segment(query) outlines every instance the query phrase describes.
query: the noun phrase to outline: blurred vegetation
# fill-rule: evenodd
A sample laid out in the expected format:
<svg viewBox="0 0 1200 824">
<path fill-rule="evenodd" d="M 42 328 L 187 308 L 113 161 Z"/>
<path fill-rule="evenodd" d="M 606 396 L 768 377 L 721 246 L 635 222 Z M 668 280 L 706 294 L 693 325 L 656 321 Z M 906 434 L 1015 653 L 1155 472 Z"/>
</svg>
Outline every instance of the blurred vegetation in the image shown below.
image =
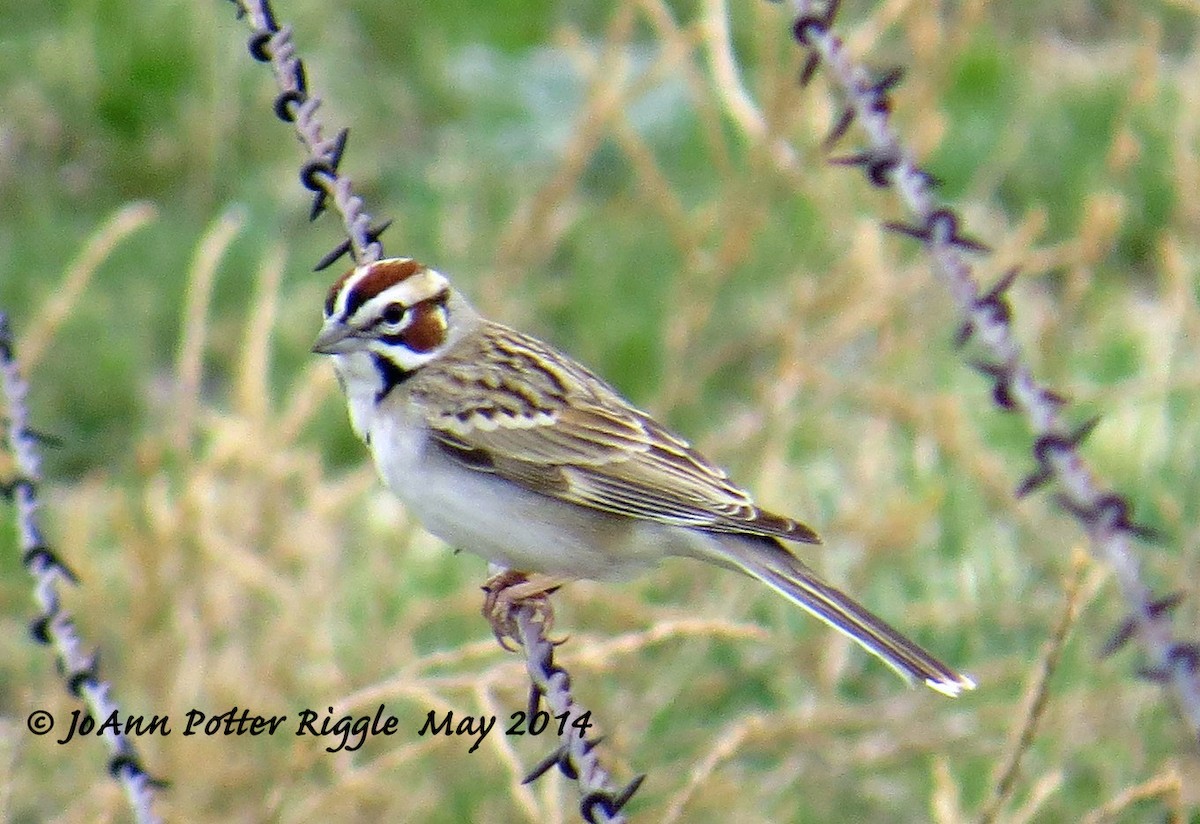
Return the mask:
<svg viewBox="0 0 1200 824">
<path fill-rule="evenodd" d="M 681 560 L 629 585 L 574 584 L 557 595 L 562 660 L 607 737 L 603 757 L 619 779 L 650 773 L 629 811 L 644 821 L 955 821 L 1198 820 L 1200 796 L 1195 748 L 1160 689 L 1135 679 L 1136 653 L 1096 659 L 1123 608 L 1105 571 L 1076 552 L 1083 538 L 1046 495 L 1015 503 L 1010 492 L 1032 465 L 1025 426 L 991 407 L 988 387 L 954 349 L 950 302 L 913 244 L 882 232 L 881 221 L 901 218 L 893 198 L 828 160 L 820 145 L 839 108 L 823 78 L 798 90 L 799 56 L 781 6 L 752 1 L 727 9 L 734 61 L 774 140 L 794 147 L 791 167 L 730 115 L 731 87 L 711 70 L 719 2 L 298 3 L 283 5 L 329 128 L 353 127 L 344 166 L 375 215 L 397 219 L 384 245 L 444 270 L 488 313 L 567 349 L 724 463 L 770 507 L 805 517 L 825 538 L 812 561 L 895 624 L 977 678 L 981 688 L 955 701 L 903 687 L 884 667 L 753 583 Z M 46 454 L 45 518 L 56 546 L 84 582 L 66 598 L 126 711 L 147 714 L 240 708 L 295 719 L 303 707 L 362 715 L 384 702 L 402 731 L 349 754 L 302 737 L 139 739 L 150 770 L 170 780 L 163 812 L 182 821 L 574 821 L 574 791 L 555 775 L 524 789 L 516 783 L 552 741 L 493 736 L 472 755 L 463 740 L 416 736 L 428 710 L 508 715 L 526 703 L 522 664 L 497 648 L 478 612 L 484 565 L 427 537 L 376 482 L 327 367 L 307 353 L 330 278 L 310 268 L 340 238 L 331 218 L 309 225 L 292 133 L 271 115 L 272 78 L 245 54 L 246 31 L 227 2 L 129 5 L 103 0 L 33 6 L 0 0 L 0 308 L 12 315 L 32 383 L 34 421 L 65 443 Z M 975 235 L 997 250 L 979 263 L 985 283 L 1021 264 L 1013 295 L 1020 335 L 1035 369 L 1102 422 L 1084 452 L 1166 538 L 1142 552 L 1153 584 L 1193 596 L 1200 537 L 1197 188 L 1200 183 L 1200 47 L 1193 4 L 846 2 L 838 31 L 871 66 L 905 68 L 895 121 Z M 28 642 L 29 588 L 8 517 L 0 537 L 0 817 L 19 822 L 121 820 L 126 812 L 97 740 L 59 745 L 25 732 L 29 711 L 48 708 L 63 722 L 73 707 L 45 650 Z M 1009 794 L 995 790 L 1039 688 L 1047 697 Z M 1176 613 L 1179 629 L 1194 637 L 1195 596 Z"/>
</svg>

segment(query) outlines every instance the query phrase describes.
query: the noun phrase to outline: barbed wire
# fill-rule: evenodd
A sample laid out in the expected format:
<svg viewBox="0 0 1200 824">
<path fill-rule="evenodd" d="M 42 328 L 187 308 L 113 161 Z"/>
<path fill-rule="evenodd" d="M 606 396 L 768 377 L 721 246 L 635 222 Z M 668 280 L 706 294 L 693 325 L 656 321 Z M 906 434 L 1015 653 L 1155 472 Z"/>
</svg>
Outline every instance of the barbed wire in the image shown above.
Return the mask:
<svg viewBox="0 0 1200 824">
<path fill-rule="evenodd" d="M 309 158 L 300 168 L 300 183 L 314 195 L 308 219 L 314 220 L 326 211 L 331 201 L 336 212 L 341 216 L 347 238 L 316 264 L 315 271 L 323 270 L 348 253 L 357 264 L 372 263 L 384 255 L 379 237 L 391 224 L 390 220 L 373 225 L 361 197 L 354 194 L 350 178 L 338 172 L 350 131 L 344 128 L 332 139 L 323 138 L 324 126 L 316 115 L 322 100 L 309 94 L 305 67 L 295 51 L 291 25 L 279 26 L 268 0 L 230 0 L 238 9 L 239 17 L 247 21 L 254 32 L 247 45 L 254 60 L 270 64 L 280 91 L 274 100 L 273 111 L 280 120 L 292 124 Z"/>
<path fill-rule="evenodd" d="M 59 584 L 78 584 L 76 576 L 49 546 L 40 527 L 38 489 L 41 479 L 39 444 L 53 441 L 28 425 L 27 386 L 16 361 L 14 337 L 7 314 L 0 310 L 0 394 L 4 397 L 8 412 L 5 443 L 14 460 L 15 477 L 0 486 L 0 492 L 13 501 L 22 562 L 34 580 L 34 598 L 40 610 L 30 625 L 31 636 L 37 643 L 53 647 L 57 655 L 57 666 L 70 694 L 82 701 L 109 749 L 108 773 L 121 784 L 138 823 L 157 824 L 162 820 L 154 813 L 155 790 L 166 784 L 148 775 L 129 737 L 116 725 L 104 721 L 122 717 L 109 683 L 99 677 L 99 652 L 87 652 L 73 620 L 62 606 L 59 594 Z M 40 735 L 50 730 L 36 720 L 41 717 L 36 710 L 29 718 L 30 731 Z"/>
<path fill-rule="evenodd" d="M 512 617 L 517 631 L 515 639 L 525 650 L 527 670 L 532 683 L 528 712 L 530 720 L 537 715 L 543 696 L 554 717 L 564 720 L 559 727 L 560 746 L 531 770 L 523 780 L 523 784 L 530 783 L 556 766 L 566 777 L 577 781 L 583 794 L 580 803 L 580 815 L 590 824 L 621 824 L 627 820 L 621 810 L 641 785 L 646 775 L 636 776 L 624 789 L 617 791 L 611 784 L 608 773 L 600 764 L 593 749 L 603 738 L 587 739 L 574 723 L 579 719 L 590 717 L 590 713 L 576 702 L 570 690 L 570 675 L 554 662 L 554 643 L 546 638 L 543 615 L 535 605 L 526 603 L 517 606 Z"/>
<path fill-rule="evenodd" d="M 361 198 L 352 194 L 351 180 L 337 171 L 349 132 L 344 128 L 332 142 L 322 138 L 323 126 L 315 115 L 321 100 L 308 94 L 306 72 L 292 42 L 290 25 L 279 26 L 268 0 L 231 0 L 254 31 L 249 41 L 249 51 L 256 60 L 271 64 L 280 91 L 273 108 L 279 119 L 293 123 L 310 158 L 301 168 L 300 182 L 315 195 L 309 219 L 315 219 L 327 208 L 330 198 L 343 220 L 348 238 L 317 264 L 317 270 L 326 268 L 348 252 L 359 265 L 381 259 L 383 250 L 379 237 L 392 221 L 372 226 Z M 559 727 L 560 746 L 530 770 L 521 783 L 532 783 L 557 765 L 564 776 L 577 783 L 581 793 L 580 816 L 590 824 L 621 824 L 627 820 L 622 810 L 646 777 L 641 774 L 620 792 L 613 787 L 594 750 L 600 738 L 587 739 L 572 722 L 590 713 L 576 702 L 571 692 L 569 674 L 553 660 L 553 643 L 546 638 L 539 605 L 517 603 L 510 617 L 518 632 L 512 636 L 524 652 L 531 683 L 529 718 L 536 716 L 543 696 L 555 715 L 565 720 Z"/>
<path fill-rule="evenodd" d="M 1129 498 L 1103 486 L 1077 449 L 1097 423 L 1093 419 L 1072 428 L 1065 420 L 1066 398 L 1035 378 L 1013 333 L 1013 311 L 1006 295 L 1018 273 L 1012 269 L 985 293 L 978 285 L 965 253 L 987 252 L 987 246 L 961 233 L 959 216 L 935 200 L 933 176 L 919 167 L 891 124 L 891 92 L 902 76 L 896 69 L 877 79 L 853 59 L 832 29 L 840 0 L 820 4 L 806 0 L 789 0 L 794 38 L 809 53 L 800 76 L 803 85 L 823 66 L 848 103 L 826 140 L 826 147 L 838 143 L 857 122 L 867 137 L 868 149 L 832 162 L 862 168 L 872 185 L 896 190 L 916 224 L 885 223 L 886 228 L 921 241 L 950 292 L 962 320 L 955 341 L 960 347 L 973 338 L 981 344 L 989 358 L 971 365 L 993 382 L 992 398 L 1001 410 L 1021 413 L 1034 433 L 1034 469 L 1014 491 L 1019 499 L 1053 482 L 1059 488 L 1054 500 L 1079 522 L 1091 543 L 1092 553 L 1106 562 L 1113 571 L 1130 613 L 1100 653 L 1108 656 L 1136 637 L 1151 663 L 1138 671 L 1142 677 L 1170 686 L 1195 740 L 1200 741 L 1200 645 L 1175 639 L 1169 613 L 1181 600 L 1178 594 L 1156 599 L 1143 579 L 1130 539 L 1156 539 L 1155 531 L 1133 521 Z"/>
</svg>

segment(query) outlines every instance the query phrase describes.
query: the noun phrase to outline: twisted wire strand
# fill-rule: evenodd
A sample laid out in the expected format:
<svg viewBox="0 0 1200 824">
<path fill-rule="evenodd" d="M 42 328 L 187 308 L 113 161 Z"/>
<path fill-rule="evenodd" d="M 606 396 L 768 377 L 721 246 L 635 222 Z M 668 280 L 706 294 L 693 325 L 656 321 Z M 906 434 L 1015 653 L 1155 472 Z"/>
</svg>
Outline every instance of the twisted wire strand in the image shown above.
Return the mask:
<svg viewBox="0 0 1200 824">
<path fill-rule="evenodd" d="M 6 400 L 8 421 L 5 443 L 14 460 L 17 477 L 4 488 L 14 503 L 16 524 L 24 565 L 34 580 L 33 594 L 40 612 L 31 625 L 31 634 L 36 642 L 54 647 L 60 672 L 70 693 L 81 700 L 97 724 L 110 754 L 108 772 L 121 784 L 137 822 L 144 824 L 158 824 L 161 820 L 154 812 L 155 790 L 164 784 L 146 772 L 130 738 L 114 726 L 103 724 L 104 719 L 122 717 L 109 683 L 99 678 L 97 652 L 87 652 L 73 620 L 60 603 L 59 584 L 77 584 L 75 576 L 50 548 L 40 527 L 37 488 L 42 481 L 38 448 L 39 434 L 28 426 L 28 385 L 21 375 L 16 359 L 13 335 L 7 314 L 0 312 L 0 392 Z"/>
<path fill-rule="evenodd" d="M 320 271 L 348 253 L 357 264 L 371 263 L 383 257 L 383 247 L 378 238 L 391 222 L 374 225 L 361 197 L 354 194 L 351 180 L 338 171 L 350 131 L 343 129 L 333 138 L 324 138 L 324 125 L 317 115 L 321 102 L 320 98 L 309 94 L 304 64 L 296 54 L 291 25 L 279 26 L 268 0 L 232 0 L 253 31 L 248 46 L 251 55 L 256 61 L 269 63 L 280 91 L 275 100 L 274 113 L 280 120 L 292 124 L 308 157 L 300 172 L 300 183 L 314 195 L 309 220 L 316 220 L 331 204 L 342 220 L 347 239 L 322 259 L 314 268 Z"/>
<path fill-rule="evenodd" d="M 1103 651 L 1108 654 L 1135 637 L 1152 664 L 1139 672 L 1148 679 L 1169 685 L 1195 740 L 1200 741 L 1200 645 L 1175 639 L 1168 612 L 1180 600 L 1175 596 L 1157 599 L 1144 581 L 1130 538 L 1155 538 L 1153 530 L 1133 522 L 1128 498 L 1104 487 L 1077 449 L 1096 421 L 1071 429 L 1064 419 L 1064 397 L 1036 380 L 1013 334 L 1012 309 L 1004 294 L 1017 275 L 1012 271 L 985 294 L 978 285 L 965 253 L 987 251 L 984 245 L 960 234 L 956 213 L 938 203 L 932 191 L 934 179 L 917 165 L 891 124 L 890 91 L 900 77 L 893 71 L 876 82 L 862 65 L 856 63 L 831 28 L 839 6 L 837 0 L 822 4 L 801 0 L 790 0 L 795 39 L 810 54 L 801 78 L 806 83 L 818 66 L 823 66 L 849 104 L 828 142 L 839 140 L 856 121 L 868 139 L 869 150 L 834 162 L 862 167 L 873 185 L 895 189 L 917 225 L 886 224 L 888 228 L 922 241 L 962 319 L 958 344 L 974 336 L 988 353 L 989 361 L 974 365 L 993 381 L 993 397 L 999 408 L 1022 414 L 1034 433 L 1035 469 L 1015 491 L 1019 498 L 1053 481 L 1059 486 L 1058 503 L 1079 522 L 1090 541 L 1092 553 L 1110 566 L 1131 614 Z"/>
<path fill-rule="evenodd" d="M 529 783 L 557 765 L 564 775 L 577 781 L 582 794 L 580 805 L 581 817 L 590 824 L 624 824 L 627 819 L 621 810 L 643 782 L 645 775 L 634 778 L 622 791 L 614 788 L 607 772 L 600 763 L 594 748 L 600 739 L 587 739 L 572 726 L 576 720 L 591 713 L 576 702 L 571 692 L 569 673 L 554 662 L 554 644 L 545 637 L 543 623 L 537 616 L 537 607 L 526 604 L 517 607 L 514 618 L 518 634 L 517 640 L 525 652 L 527 670 L 533 686 L 530 704 L 530 718 L 534 715 L 543 697 L 555 716 L 563 716 L 567 722 L 560 726 L 560 746 L 532 770 L 522 783 Z"/>
</svg>

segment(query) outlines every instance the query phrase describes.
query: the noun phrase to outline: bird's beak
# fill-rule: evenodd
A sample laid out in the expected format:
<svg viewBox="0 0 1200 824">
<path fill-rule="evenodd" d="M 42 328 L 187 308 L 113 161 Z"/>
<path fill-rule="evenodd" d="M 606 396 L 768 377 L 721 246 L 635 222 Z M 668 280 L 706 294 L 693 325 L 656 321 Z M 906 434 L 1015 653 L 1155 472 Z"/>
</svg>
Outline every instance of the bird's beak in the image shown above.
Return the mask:
<svg viewBox="0 0 1200 824">
<path fill-rule="evenodd" d="M 361 341 L 355 336 L 354 331 L 350 326 L 331 318 L 326 320 L 312 347 L 313 353 L 328 355 L 347 354 L 361 348 Z"/>
</svg>

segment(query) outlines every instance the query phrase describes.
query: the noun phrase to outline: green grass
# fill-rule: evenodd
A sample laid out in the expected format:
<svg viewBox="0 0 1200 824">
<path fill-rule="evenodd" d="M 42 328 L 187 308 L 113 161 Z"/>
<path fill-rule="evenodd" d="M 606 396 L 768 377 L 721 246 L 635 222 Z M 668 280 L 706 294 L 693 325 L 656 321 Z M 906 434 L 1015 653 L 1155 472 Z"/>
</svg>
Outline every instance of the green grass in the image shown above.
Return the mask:
<svg viewBox="0 0 1200 824">
<path fill-rule="evenodd" d="M 828 165 L 818 145 L 839 108 L 823 77 L 797 91 L 798 56 L 779 6 L 749 2 L 730 12 L 741 78 L 775 132 L 796 149 L 796 168 L 783 172 L 725 109 L 702 46 L 702 3 L 362 3 L 351 8 L 305 2 L 276 8 L 291 23 L 329 128 L 353 127 L 344 167 L 376 216 L 396 218 L 384 245 L 442 269 L 490 315 L 536 333 L 571 352 L 730 468 L 767 506 L 805 517 L 825 538 L 812 562 L 927 647 L 976 676 L 980 689 L 955 701 L 904 687 L 881 665 L 750 581 L 680 560 L 628 585 L 574 584 L 556 596 L 561 658 L 606 738 L 602 756 L 619 781 L 649 773 L 630 809 L 635 821 L 969 821 L 985 810 L 1073 585 L 1079 612 L 1047 683 L 1047 705 L 997 820 L 1185 821 L 1196 817 L 1194 746 L 1161 689 L 1135 680 L 1136 652 L 1100 662 L 1095 654 L 1124 614 L 1107 571 L 1072 554 L 1084 539 L 1044 494 L 1016 503 L 1010 493 L 1033 465 L 1026 426 L 990 405 L 988 385 L 954 348 L 951 302 L 913 244 L 882 232 L 899 207 L 855 172 Z M 65 598 L 127 712 L 147 714 L 242 708 L 294 718 L 303 707 L 366 715 L 382 702 L 401 719 L 401 733 L 337 755 L 308 738 L 144 738 L 137 742 L 152 772 L 170 780 L 162 811 L 183 821 L 574 821 L 575 791 L 555 774 L 523 790 L 518 780 L 552 742 L 493 736 L 474 754 L 462 740 L 417 736 L 429 709 L 508 715 L 524 706 L 527 686 L 519 660 L 498 650 L 478 613 L 484 564 L 425 535 L 380 486 L 350 430 L 330 370 L 307 353 L 331 273 L 310 268 L 340 237 L 330 217 L 309 226 L 294 136 L 270 114 L 271 76 L 245 54 L 246 31 L 229 4 L 71 2 L 38 9 L 0 5 L 0 308 L 11 314 L 30 364 L 34 423 L 65 441 L 46 455 L 43 517 L 51 539 L 84 582 Z M 979 262 L 986 283 L 1022 264 L 1013 295 L 1019 335 L 1036 370 L 1079 403 L 1072 420 L 1105 415 L 1084 453 L 1165 539 L 1139 551 L 1158 591 L 1189 590 L 1197 547 L 1197 321 L 1195 14 L 1173 4 L 970 4 L 941 16 L 916 3 L 885 19 L 876 4 L 848 3 L 839 30 L 870 66 L 905 66 L 895 119 L 976 235 L 998 250 Z M 33 601 L 8 517 L 0 529 L 0 817 L 16 822 L 122 820 L 126 811 L 97 740 L 60 745 L 25 731 L 28 713 L 46 707 L 62 722 L 73 708 L 47 652 L 26 640 Z M 183 348 L 186 309 L 200 265 L 216 267 L 202 341 Z M 72 275 L 87 271 L 84 289 L 46 326 Z M 138 227 L 111 231 L 115 214 L 145 201 Z M 1189 597 L 1175 624 L 1189 638 L 1198 613 Z M 194 387 L 181 380 L 181 360 L 201 366 Z M 113 242 L 80 264 L 100 236 Z"/>
</svg>

